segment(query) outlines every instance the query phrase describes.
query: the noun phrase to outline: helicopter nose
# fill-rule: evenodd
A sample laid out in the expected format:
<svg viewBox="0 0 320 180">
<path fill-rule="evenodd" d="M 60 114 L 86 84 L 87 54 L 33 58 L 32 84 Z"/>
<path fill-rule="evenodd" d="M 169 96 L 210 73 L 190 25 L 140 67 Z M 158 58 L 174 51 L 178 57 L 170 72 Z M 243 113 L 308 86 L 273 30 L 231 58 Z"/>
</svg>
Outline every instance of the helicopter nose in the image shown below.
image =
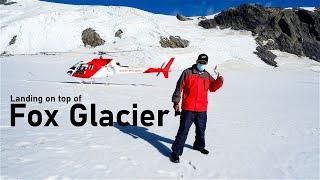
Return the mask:
<svg viewBox="0 0 320 180">
<path fill-rule="evenodd" d="M 67 74 L 71 76 L 72 75 L 72 71 L 67 71 Z"/>
</svg>

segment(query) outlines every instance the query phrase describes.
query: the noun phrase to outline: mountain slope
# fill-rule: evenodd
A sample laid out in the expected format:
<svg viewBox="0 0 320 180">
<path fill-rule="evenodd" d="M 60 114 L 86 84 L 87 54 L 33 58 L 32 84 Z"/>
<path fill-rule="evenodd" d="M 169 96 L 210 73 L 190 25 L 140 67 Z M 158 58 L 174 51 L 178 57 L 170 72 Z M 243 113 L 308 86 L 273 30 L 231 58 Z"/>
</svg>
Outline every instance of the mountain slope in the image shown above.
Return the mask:
<svg viewBox="0 0 320 180">
<path fill-rule="evenodd" d="M 18 3 L 8 6 L 0 6 L 0 12 L 2 17 L 0 21 L 1 27 L 0 52 L 6 51 L 12 54 L 19 54 L 23 53 L 27 54 L 45 51 L 55 51 L 62 52 L 73 51 L 84 52 L 102 50 L 107 51 L 134 50 L 138 49 L 144 51 L 144 54 L 140 54 L 142 61 L 159 63 L 169 56 L 179 56 L 184 59 L 189 64 L 194 61 L 197 55 L 204 52 L 208 54 L 212 62 L 221 63 L 227 60 L 240 59 L 244 59 L 251 63 L 264 66 L 264 64 L 252 53 L 257 45 L 250 33 L 242 31 L 240 32 L 228 30 L 215 30 L 207 31 L 197 26 L 198 20 L 183 22 L 179 21 L 173 16 L 169 16 L 153 14 L 136 9 L 123 7 L 81 6 L 66 5 L 35 1 L 18 1 Z M 106 42 L 104 46 L 93 49 L 84 48 L 81 39 L 81 32 L 88 27 L 94 28 Z M 190 41 L 190 46 L 185 49 L 178 49 L 174 50 L 161 48 L 159 42 L 161 36 L 167 37 L 170 35 L 177 35 Z M 119 40 L 114 38 L 114 33 L 120 28 L 124 31 L 123 38 Z M 9 45 L 10 40 L 16 35 L 16 41 L 13 45 Z"/>
</svg>

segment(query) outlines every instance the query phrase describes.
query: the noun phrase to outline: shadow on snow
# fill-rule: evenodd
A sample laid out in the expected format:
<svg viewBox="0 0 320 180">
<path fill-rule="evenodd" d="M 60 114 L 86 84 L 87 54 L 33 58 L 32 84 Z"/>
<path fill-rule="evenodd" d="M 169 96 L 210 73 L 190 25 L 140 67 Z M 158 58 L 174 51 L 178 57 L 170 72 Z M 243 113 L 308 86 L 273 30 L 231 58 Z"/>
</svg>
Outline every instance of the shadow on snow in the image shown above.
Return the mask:
<svg viewBox="0 0 320 180">
<path fill-rule="evenodd" d="M 120 126 L 119 124 L 115 123 L 114 122 L 114 127 L 121 131 L 122 132 L 131 136 L 135 139 L 140 138 L 147 142 L 157 149 L 161 154 L 167 157 L 170 157 L 171 151 L 171 149 L 167 147 L 167 146 L 162 143 L 166 143 L 171 144 L 173 143 L 173 140 L 148 131 L 148 128 L 136 126 L 129 125 L 127 126 Z M 186 143 L 184 147 L 186 147 L 192 149 L 192 146 L 187 144 Z"/>
</svg>

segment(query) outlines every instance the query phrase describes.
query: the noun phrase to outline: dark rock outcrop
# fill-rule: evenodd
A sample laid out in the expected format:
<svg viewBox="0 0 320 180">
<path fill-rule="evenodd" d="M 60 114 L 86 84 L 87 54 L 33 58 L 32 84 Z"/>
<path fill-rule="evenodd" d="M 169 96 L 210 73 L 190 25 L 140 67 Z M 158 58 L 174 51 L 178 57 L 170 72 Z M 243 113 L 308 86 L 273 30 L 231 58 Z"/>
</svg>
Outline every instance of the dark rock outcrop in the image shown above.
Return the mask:
<svg viewBox="0 0 320 180">
<path fill-rule="evenodd" d="M 208 29 L 212 28 L 216 28 L 217 24 L 215 20 L 216 19 L 209 19 L 205 20 L 201 20 L 198 24 L 198 25 L 203 27 L 204 28 Z"/>
<path fill-rule="evenodd" d="M 319 62 L 320 62 L 320 14 L 315 12 L 302 9 L 292 9 L 270 8 L 266 8 L 262 6 L 253 4 L 245 4 L 235 8 L 231 8 L 223 11 L 212 19 L 199 21 L 199 25 L 208 29 L 218 26 L 221 28 L 230 28 L 237 30 L 246 30 L 251 31 L 254 35 L 258 35 L 257 42 L 265 49 L 276 49 L 301 56 L 306 56 Z M 266 41 L 271 41 L 265 44 Z"/>
<path fill-rule="evenodd" d="M 259 59 L 260 57 L 265 63 L 275 67 L 277 67 L 277 63 L 274 59 L 276 58 L 276 55 L 275 55 L 270 51 L 263 47 L 259 46 L 255 49 L 258 51 L 254 52 L 254 53 L 258 55 Z"/>
<path fill-rule="evenodd" d="M 16 3 L 17 2 L 9 1 L 9 2 L 6 0 L 0 0 L 0 5 L 11 5 Z"/>
<path fill-rule="evenodd" d="M 124 32 L 120 29 L 116 31 L 115 36 L 116 37 L 121 38 L 123 33 Z"/>
<path fill-rule="evenodd" d="M 89 28 L 85 29 L 82 33 L 82 40 L 85 46 L 90 45 L 92 47 L 94 47 L 102 45 L 105 43 L 105 40 L 102 39 L 99 34 L 95 32 L 95 30 L 91 28 Z"/>
<path fill-rule="evenodd" d="M 16 41 L 17 35 L 14 35 L 11 40 L 10 39 L 9 45 L 13 45 Z"/>
<path fill-rule="evenodd" d="M 253 31 L 253 33 L 258 33 L 256 32 L 262 28 L 259 27 L 263 27 L 268 23 L 269 15 L 269 14 L 265 12 L 265 8 L 261 6 L 257 5 L 242 5 L 237 8 L 231 8 L 224 11 L 213 18 L 216 22 L 222 29 L 231 27 L 232 29 L 239 30 L 244 30 Z"/>
<path fill-rule="evenodd" d="M 13 56 L 13 55 L 6 51 L 3 51 L 0 55 L 0 57 L 4 57 Z"/>
<path fill-rule="evenodd" d="M 161 36 L 159 41 L 160 45 L 164 48 L 184 48 L 188 47 L 189 43 L 189 41 L 181 38 L 178 36 L 169 36 L 169 38 Z"/>
<path fill-rule="evenodd" d="M 185 21 L 192 20 L 192 19 L 185 16 L 181 14 L 177 14 L 176 17 L 177 19 L 181 21 Z"/>
</svg>

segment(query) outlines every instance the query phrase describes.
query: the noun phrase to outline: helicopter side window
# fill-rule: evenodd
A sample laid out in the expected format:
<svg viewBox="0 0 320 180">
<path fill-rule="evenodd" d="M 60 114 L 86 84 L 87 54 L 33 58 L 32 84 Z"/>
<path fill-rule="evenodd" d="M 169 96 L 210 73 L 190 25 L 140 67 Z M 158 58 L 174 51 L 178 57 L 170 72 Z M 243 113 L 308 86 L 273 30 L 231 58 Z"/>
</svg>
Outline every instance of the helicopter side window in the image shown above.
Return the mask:
<svg viewBox="0 0 320 180">
<path fill-rule="evenodd" d="M 76 71 L 77 74 L 84 74 L 84 73 L 88 66 L 86 65 L 88 64 L 80 64 L 80 67 L 79 65 Z"/>
<path fill-rule="evenodd" d="M 84 71 L 87 67 L 87 65 L 83 64 L 79 67 L 79 70 Z"/>
<path fill-rule="evenodd" d="M 88 69 L 91 70 L 94 68 L 93 64 L 92 66 L 91 64 Z"/>
</svg>

